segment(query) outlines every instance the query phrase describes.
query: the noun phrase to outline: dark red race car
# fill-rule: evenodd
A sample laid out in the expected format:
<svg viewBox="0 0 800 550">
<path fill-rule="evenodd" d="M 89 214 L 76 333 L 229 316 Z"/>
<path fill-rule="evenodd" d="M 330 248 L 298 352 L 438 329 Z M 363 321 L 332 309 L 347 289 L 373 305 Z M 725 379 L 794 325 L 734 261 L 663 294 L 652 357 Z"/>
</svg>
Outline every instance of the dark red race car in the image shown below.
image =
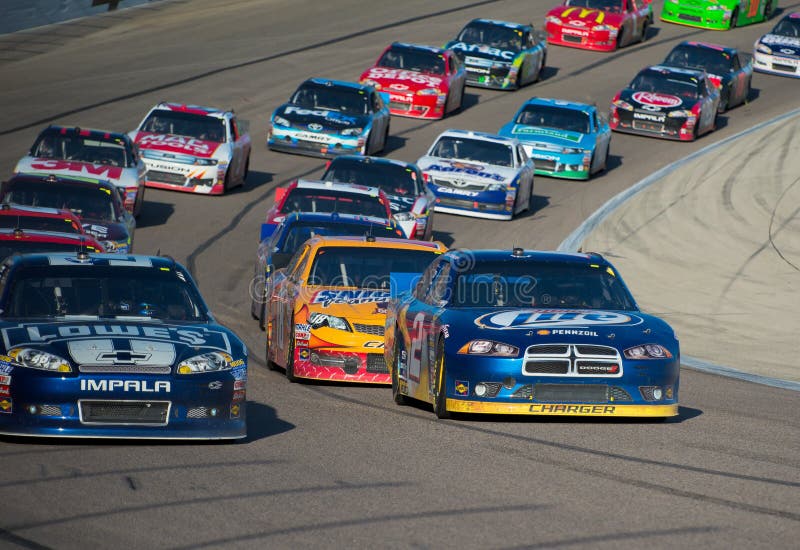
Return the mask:
<svg viewBox="0 0 800 550">
<path fill-rule="evenodd" d="M 105 248 L 93 236 L 82 234 L 72 234 L 48 231 L 0 228 L 0 261 L 13 254 L 24 254 L 46 252 L 78 252 L 82 251 L 98 253 L 105 252 Z"/>
</svg>

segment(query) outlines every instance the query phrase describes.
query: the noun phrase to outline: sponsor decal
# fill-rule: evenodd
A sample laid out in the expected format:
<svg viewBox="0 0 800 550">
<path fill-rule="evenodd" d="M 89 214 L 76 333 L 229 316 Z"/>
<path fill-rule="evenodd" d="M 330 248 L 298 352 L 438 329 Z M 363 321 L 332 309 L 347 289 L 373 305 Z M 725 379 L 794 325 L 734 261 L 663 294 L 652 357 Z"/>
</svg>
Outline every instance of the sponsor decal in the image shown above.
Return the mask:
<svg viewBox="0 0 800 550">
<path fill-rule="evenodd" d="M 109 230 L 108 226 L 104 226 L 95 224 L 82 224 L 83 228 L 85 232 L 101 239 L 107 238 Z"/>
<path fill-rule="evenodd" d="M 516 55 L 516 53 L 512 51 L 495 48 L 482 44 L 467 44 L 463 42 L 457 42 L 449 47 L 452 49 L 467 52 L 479 52 L 498 58 L 509 60 L 513 60 Z"/>
<path fill-rule="evenodd" d="M 341 304 L 354 305 L 378 302 L 387 302 L 390 298 L 390 292 L 382 290 L 322 290 L 315 293 L 311 301 L 312 304 L 320 304 L 325 308 L 335 305 Z"/>
<path fill-rule="evenodd" d="M 676 107 L 682 105 L 682 100 L 678 97 L 673 95 L 663 94 L 656 92 L 647 92 L 642 91 L 633 93 L 632 99 L 638 103 L 645 105 L 650 105 L 658 107 Z"/>
<path fill-rule="evenodd" d="M 400 91 L 405 91 L 409 89 L 408 85 L 398 83 L 394 83 L 389 86 L 390 89 Z"/>
<path fill-rule="evenodd" d="M 442 333 L 445 339 L 449 338 L 449 325 L 447 324 L 445 324 L 441 326 Z"/>
<path fill-rule="evenodd" d="M 311 325 L 303 323 L 297 323 L 294 330 L 295 340 L 298 342 L 306 342 L 310 339 L 311 333 Z"/>
<path fill-rule="evenodd" d="M 234 390 L 245 390 L 246 386 L 246 381 L 242 380 L 237 380 L 235 381 L 234 382 Z"/>
<path fill-rule="evenodd" d="M 459 195 L 463 196 L 472 197 L 477 197 L 480 193 L 476 191 L 471 191 L 459 189 L 444 187 L 437 187 L 436 191 L 440 193 Z"/>
<path fill-rule="evenodd" d="M 182 152 L 204 157 L 210 157 L 219 146 L 219 143 L 183 136 L 166 134 L 140 133 L 137 137 L 136 141 L 142 148 L 163 149 L 174 152 Z"/>
<path fill-rule="evenodd" d="M 340 113 L 340 112 L 322 109 L 307 109 L 290 105 L 285 108 L 284 113 L 286 115 L 293 115 L 309 117 L 317 117 L 339 122 L 345 124 L 351 124 L 356 122 L 357 118 Z"/>
<path fill-rule="evenodd" d="M 230 414 L 231 418 L 238 418 L 240 415 L 240 405 L 238 404 L 232 404 L 230 410 Z"/>
<path fill-rule="evenodd" d="M 385 341 L 366 341 L 368 342 L 364 343 L 363 347 L 368 348 L 384 348 L 385 343 L 383 342 Z"/>
<path fill-rule="evenodd" d="M 235 391 L 233 394 L 232 398 L 232 402 L 241 402 L 245 400 L 246 398 L 246 392 L 244 391 Z"/>
<path fill-rule="evenodd" d="M 0 385 L 0 396 L 10 397 L 10 386 L 6 385 Z"/>
<path fill-rule="evenodd" d="M 603 22 L 605 18 L 605 12 L 595 9 L 587 8 L 569 7 L 561 13 L 561 17 L 568 18 L 571 14 L 573 15 L 572 20 L 569 20 L 569 24 L 576 24 L 576 22 L 585 19 L 593 18 L 595 22 L 599 24 Z"/>
<path fill-rule="evenodd" d="M 495 63 L 491 59 L 487 59 L 469 56 L 465 57 L 465 64 L 470 65 L 474 67 L 490 67 Z M 476 70 L 471 67 L 470 70 L 477 72 L 486 73 L 490 72 L 487 70 L 474 71 Z"/>
<path fill-rule="evenodd" d="M 211 390 L 218 390 L 222 388 L 224 384 L 220 381 L 213 381 L 208 384 L 208 388 Z"/>
<path fill-rule="evenodd" d="M 633 117 L 635 119 L 650 121 L 657 122 L 664 122 L 666 117 L 662 114 L 656 114 L 646 113 L 634 112 Z"/>
<path fill-rule="evenodd" d="M 1 363 L 0 364 L 0 373 L 9 374 L 14 371 L 14 366 L 4 362 L 3 362 Z"/>
<path fill-rule="evenodd" d="M 770 34 L 768 34 L 761 39 L 761 43 L 772 45 L 778 45 L 795 46 L 800 47 L 800 38 Z"/>
<path fill-rule="evenodd" d="M 582 136 L 581 134 L 575 135 L 574 133 L 557 130 L 524 125 L 515 125 L 512 130 L 512 134 L 546 136 L 561 139 L 573 142 L 580 142 Z"/>
<path fill-rule="evenodd" d="M 231 370 L 231 374 L 234 380 L 247 380 L 247 371 L 246 367 L 242 368 L 235 368 Z"/>
<path fill-rule="evenodd" d="M 242 359 L 237 359 L 239 360 L 235 360 L 230 363 L 231 368 L 239 367 L 240 366 L 244 365 L 245 361 Z"/>
<path fill-rule="evenodd" d="M 455 390 L 457 395 L 465 396 L 469 394 L 469 381 L 463 381 L 455 380 Z"/>
<path fill-rule="evenodd" d="M 99 380 L 91 379 L 80 379 L 80 391 L 109 392 L 121 391 L 126 392 L 153 393 L 171 393 L 171 381 L 166 381 L 135 380 L 128 379 L 124 380 L 116 379 L 103 379 Z"/>
<path fill-rule="evenodd" d="M 442 82 L 442 78 L 424 74 L 418 72 L 399 69 L 380 67 L 372 67 L 369 71 L 365 79 L 384 79 L 404 81 L 409 81 L 417 84 L 421 84 L 431 88 L 437 88 Z"/>
<path fill-rule="evenodd" d="M 0 375 L 0 385 L 10 385 L 13 378 L 9 375 Z"/>
<path fill-rule="evenodd" d="M 304 348 L 299 351 L 299 358 L 303 360 L 308 360 L 310 353 L 309 349 L 305 348 Z"/>
<path fill-rule="evenodd" d="M 614 414 L 616 406 L 602 405 L 573 405 L 551 404 L 532 404 L 528 410 L 532 413 L 561 414 Z"/>
<path fill-rule="evenodd" d="M 477 326 L 501 330 L 510 329 L 534 329 L 540 327 L 550 328 L 554 327 L 573 326 L 614 325 L 634 325 L 642 323 L 642 318 L 613 312 L 591 311 L 579 310 L 575 311 L 557 310 L 527 310 L 523 309 L 484 314 L 474 321 Z"/>
<path fill-rule="evenodd" d="M 92 338 L 98 336 L 116 338 L 129 338 L 142 337 L 182 343 L 194 346 L 210 347 L 220 349 L 230 353 L 230 344 L 226 333 L 219 331 L 210 330 L 204 327 L 158 326 L 114 325 L 99 324 L 95 325 L 53 325 L 33 324 L 29 325 L 24 323 L 13 327 L 2 329 L 3 340 L 8 348 L 23 344 L 40 344 L 67 340 Z"/>
<path fill-rule="evenodd" d="M 0 413 L 13 413 L 13 403 L 11 398 L 3 398 L 0 402 Z"/>
<path fill-rule="evenodd" d="M 31 164 L 32 169 L 40 170 L 55 171 L 76 172 L 103 179 L 118 179 L 122 177 L 123 172 L 123 168 L 107 165 L 97 165 L 76 161 L 72 161 L 52 159 L 35 159 Z"/>
<path fill-rule="evenodd" d="M 567 27 L 563 27 L 562 30 L 562 34 L 567 35 L 579 36 L 583 37 L 588 36 L 589 33 L 586 31 L 582 31 L 578 29 L 574 29 Z"/>
<path fill-rule="evenodd" d="M 506 178 L 500 174 L 485 171 L 481 165 L 477 169 L 472 165 L 468 165 L 463 163 L 453 162 L 450 165 L 434 164 L 425 169 L 426 172 L 436 171 L 446 173 L 463 173 L 474 176 L 500 182 L 504 182 Z"/>
</svg>

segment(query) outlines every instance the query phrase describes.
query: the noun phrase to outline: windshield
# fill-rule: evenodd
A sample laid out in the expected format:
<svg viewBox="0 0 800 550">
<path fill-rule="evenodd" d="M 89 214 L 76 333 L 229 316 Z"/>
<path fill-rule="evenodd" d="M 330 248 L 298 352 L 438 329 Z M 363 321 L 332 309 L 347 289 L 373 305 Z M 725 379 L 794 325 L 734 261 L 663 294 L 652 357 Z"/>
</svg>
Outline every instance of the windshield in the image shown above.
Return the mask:
<svg viewBox="0 0 800 550">
<path fill-rule="evenodd" d="M 445 59 L 442 54 L 432 51 L 399 47 L 392 47 L 384 53 L 378 61 L 376 66 L 397 69 L 441 75 L 445 74 Z"/>
<path fill-rule="evenodd" d="M 652 92 L 668 95 L 675 95 L 685 99 L 698 99 L 698 84 L 697 80 L 691 77 L 684 77 L 686 79 L 676 78 L 672 75 L 653 72 L 642 72 L 632 82 L 629 87 L 630 88 L 637 91 Z"/>
<path fill-rule="evenodd" d="M 82 227 L 76 220 L 62 217 L 42 217 L 25 214 L 0 214 L 0 228 L 17 228 L 31 230 L 52 231 L 65 233 L 78 234 L 83 233 Z"/>
<path fill-rule="evenodd" d="M 291 225 L 283 234 L 280 242 L 277 246 L 276 252 L 294 254 L 305 241 L 315 236 L 363 236 L 372 233 L 375 237 L 396 238 L 404 238 L 403 232 L 384 225 L 371 226 L 367 224 L 357 224 L 337 221 L 329 223 L 298 222 Z"/>
<path fill-rule="evenodd" d="M 519 114 L 516 120 L 517 124 L 556 129 L 586 134 L 591 132 L 589 114 L 578 110 L 539 105 L 528 105 Z"/>
<path fill-rule="evenodd" d="M 635 310 L 635 302 L 621 281 L 603 266 L 592 266 L 585 264 L 509 260 L 503 261 L 480 262 L 466 272 L 459 273 L 450 301 L 451 305 L 457 307 L 526 307 Z"/>
<path fill-rule="evenodd" d="M 102 135 L 83 136 L 73 132 L 61 134 L 59 131 L 49 130 L 39 136 L 31 151 L 31 155 L 37 158 L 68 160 L 122 167 L 134 166 L 131 153 L 126 147 L 125 141 L 120 138 L 106 137 Z"/>
<path fill-rule="evenodd" d="M 351 287 L 377 289 L 390 289 L 390 272 L 412 273 L 421 273 L 438 255 L 432 251 L 367 247 L 326 247 L 318 250 L 313 262 L 307 284 L 340 287 Z"/>
<path fill-rule="evenodd" d="M 451 159 L 468 160 L 492 165 L 514 167 L 513 150 L 509 145 L 488 141 L 448 136 L 442 136 L 431 150 L 430 156 Z"/>
<path fill-rule="evenodd" d="M 320 179 L 325 181 L 354 184 L 381 188 L 386 194 L 413 197 L 418 194 L 416 183 L 417 174 L 412 168 L 390 163 L 374 163 L 348 159 L 334 159 L 329 167 Z"/>
<path fill-rule="evenodd" d="M 623 9 L 622 7 L 623 3 L 622 0 L 567 0 L 565 4 L 566 6 L 591 8 L 612 13 L 622 13 Z"/>
<path fill-rule="evenodd" d="M 226 141 L 226 133 L 223 119 L 215 117 L 182 112 L 178 112 L 165 109 L 158 109 L 151 112 L 142 125 L 139 131 L 160 134 L 167 134 L 184 136 L 206 141 L 222 143 Z"/>
<path fill-rule="evenodd" d="M 795 17 L 789 16 L 780 21 L 770 33 L 787 37 L 800 38 L 800 17 Z"/>
<path fill-rule="evenodd" d="M 72 242 L 38 242 L 30 240 L 10 240 L 0 239 L 0 261 L 14 254 L 25 254 L 51 252 L 71 252 L 76 253 L 82 250 L 90 252 L 104 252 L 104 250 L 97 249 L 93 246 L 87 243 L 81 244 L 79 240 Z"/>
<path fill-rule="evenodd" d="M 702 47 L 678 46 L 669 54 L 665 61 L 665 64 L 694 69 L 703 69 L 712 74 L 722 75 L 731 72 L 732 68 L 732 60 L 730 55 L 723 51 Z"/>
<path fill-rule="evenodd" d="M 85 221 L 89 220 L 110 222 L 116 220 L 114 205 L 111 195 L 112 190 L 102 186 L 90 187 L 79 185 L 62 184 L 53 182 L 35 182 L 26 181 L 15 183 L 10 183 L 7 192 L 2 201 L 25 206 L 44 207 L 69 210 Z"/>
<path fill-rule="evenodd" d="M 291 98 L 290 103 L 305 109 L 335 111 L 351 115 L 365 115 L 369 113 L 368 93 L 361 89 L 341 86 L 329 86 L 308 82 L 300 86 Z"/>
<path fill-rule="evenodd" d="M 387 211 L 379 196 L 373 196 L 365 194 L 345 193 L 332 190 L 311 189 L 295 188 L 290 192 L 282 206 L 280 213 L 303 212 L 340 213 L 387 218 Z"/>
<path fill-rule="evenodd" d="M 485 45 L 502 50 L 514 51 L 516 52 L 522 50 L 522 31 L 502 25 L 493 24 L 485 22 L 472 22 L 465 27 L 456 40 L 470 44 L 478 44 Z"/>
<path fill-rule="evenodd" d="M 23 267 L 15 271 L 4 309 L 6 317 L 58 317 L 75 315 L 117 318 L 127 317 L 144 319 L 207 321 L 200 298 L 193 286 L 186 281 L 184 274 L 171 269 L 161 270 L 147 268 L 118 266 L 110 267 L 76 265 L 72 266 Z"/>
</svg>

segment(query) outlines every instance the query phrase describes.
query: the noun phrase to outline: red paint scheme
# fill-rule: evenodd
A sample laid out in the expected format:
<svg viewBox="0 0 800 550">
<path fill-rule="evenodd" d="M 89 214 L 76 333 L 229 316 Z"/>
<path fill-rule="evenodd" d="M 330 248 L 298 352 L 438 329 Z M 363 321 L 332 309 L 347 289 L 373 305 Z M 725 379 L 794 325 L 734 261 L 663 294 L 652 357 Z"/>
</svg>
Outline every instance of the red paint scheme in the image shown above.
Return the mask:
<svg viewBox="0 0 800 550">
<path fill-rule="evenodd" d="M 292 191 L 304 183 L 295 180 L 287 186 L 276 188 L 275 193 L 275 202 L 271 208 L 267 211 L 265 223 L 274 224 L 280 223 L 287 214 L 281 212 Z M 370 188 L 359 185 L 347 184 L 336 184 L 333 189 L 349 188 L 364 192 L 374 189 L 378 196 L 377 200 L 385 207 L 386 214 L 385 218 L 391 221 L 392 217 L 390 202 L 382 190 L 375 188 Z M 319 189 L 319 197 L 330 197 L 330 193 L 326 194 L 325 189 Z"/>
<path fill-rule="evenodd" d="M 604 10 L 568 5 L 569 0 L 564 5 L 551 9 L 547 14 L 545 27 L 548 43 L 551 44 L 605 52 L 615 51 L 619 46 L 624 46 L 645 39 L 652 12 L 649 8 L 650 0 L 608 0 L 608 4 L 615 6 L 610 10 Z"/>
<path fill-rule="evenodd" d="M 46 243 L 57 245 L 73 245 L 77 248 L 82 246 L 90 252 L 105 252 L 106 250 L 104 246 L 92 236 L 84 234 L 77 234 L 59 233 L 30 230 L 24 230 L 20 232 L 16 232 L 8 229 L 0 229 L 0 243 L 11 242 Z"/>
<path fill-rule="evenodd" d="M 74 215 L 71 211 L 63 209 L 59 210 L 42 209 L 38 209 L 34 207 L 16 207 L 12 205 L 4 205 L 0 210 L 0 217 L 8 217 L 17 222 L 17 226 L 26 227 L 36 226 L 36 219 L 49 220 L 53 220 L 63 227 L 63 233 L 69 233 L 87 235 L 78 216 Z M 94 240 L 93 236 L 88 238 Z M 22 223 L 24 219 L 27 223 Z"/>
<path fill-rule="evenodd" d="M 140 149 L 151 149 L 173 153 L 190 155 L 201 158 L 210 158 L 221 144 L 220 142 L 205 141 L 195 138 L 165 134 L 158 134 L 146 132 L 137 132 L 134 140 L 138 145 Z"/>
<path fill-rule="evenodd" d="M 111 180 L 117 180 L 122 176 L 123 168 L 109 165 L 94 164 L 86 162 L 54 159 L 46 159 L 36 158 L 31 164 L 31 168 L 44 171 L 64 171 L 77 173 L 86 176 L 102 179 Z"/>
</svg>

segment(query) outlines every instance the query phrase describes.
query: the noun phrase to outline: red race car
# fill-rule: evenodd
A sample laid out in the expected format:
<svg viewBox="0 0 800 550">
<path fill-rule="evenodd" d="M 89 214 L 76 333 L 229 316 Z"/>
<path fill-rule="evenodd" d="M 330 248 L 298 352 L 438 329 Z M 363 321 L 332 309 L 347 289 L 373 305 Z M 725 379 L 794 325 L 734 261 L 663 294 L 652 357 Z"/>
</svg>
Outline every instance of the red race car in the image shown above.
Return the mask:
<svg viewBox="0 0 800 550">
<path fill-rule="evenodd" d="M 382 53 L 375 65 L 361 75 L 360 82 L 390 95 L 389 107 L 391 115 L 395 115 L 427 119 L 442 119 L 446 114 L 461 108 L 466 80 L 466 72 L 464 66 L 452 50 L 395 42 Z"/>
<path fill-rule="evenodd" d="M 549 11 L 545 17 L 548 43 L 597 51 L 613 51 L 620 47 L 639 41 L 644 41 L 647 37 L 648 29 L 653 21 L 653 11 L 649 0 L 565 0 L 564 4 Z"/>
<path fill-rule="evenodd" d="M 60 233 L 87 234 L 82 225 L 80 218 L 68 210 L 51 208 L 26 206 L 3 203 L 0 207 L 0 228 L 11 229 L 17 228 L 25 230 L 51 231 Z"/>
<path fill-rule="evenodd" d="M 66 233 L 47 231 L 0 228 L 0 262 L 13 254 L 24 254 L 46 252 L 78 252 L 82 251 L 96 253 L 106 252 L 104 246 L 93 237 L 85 234 Z"/>
</svg>

